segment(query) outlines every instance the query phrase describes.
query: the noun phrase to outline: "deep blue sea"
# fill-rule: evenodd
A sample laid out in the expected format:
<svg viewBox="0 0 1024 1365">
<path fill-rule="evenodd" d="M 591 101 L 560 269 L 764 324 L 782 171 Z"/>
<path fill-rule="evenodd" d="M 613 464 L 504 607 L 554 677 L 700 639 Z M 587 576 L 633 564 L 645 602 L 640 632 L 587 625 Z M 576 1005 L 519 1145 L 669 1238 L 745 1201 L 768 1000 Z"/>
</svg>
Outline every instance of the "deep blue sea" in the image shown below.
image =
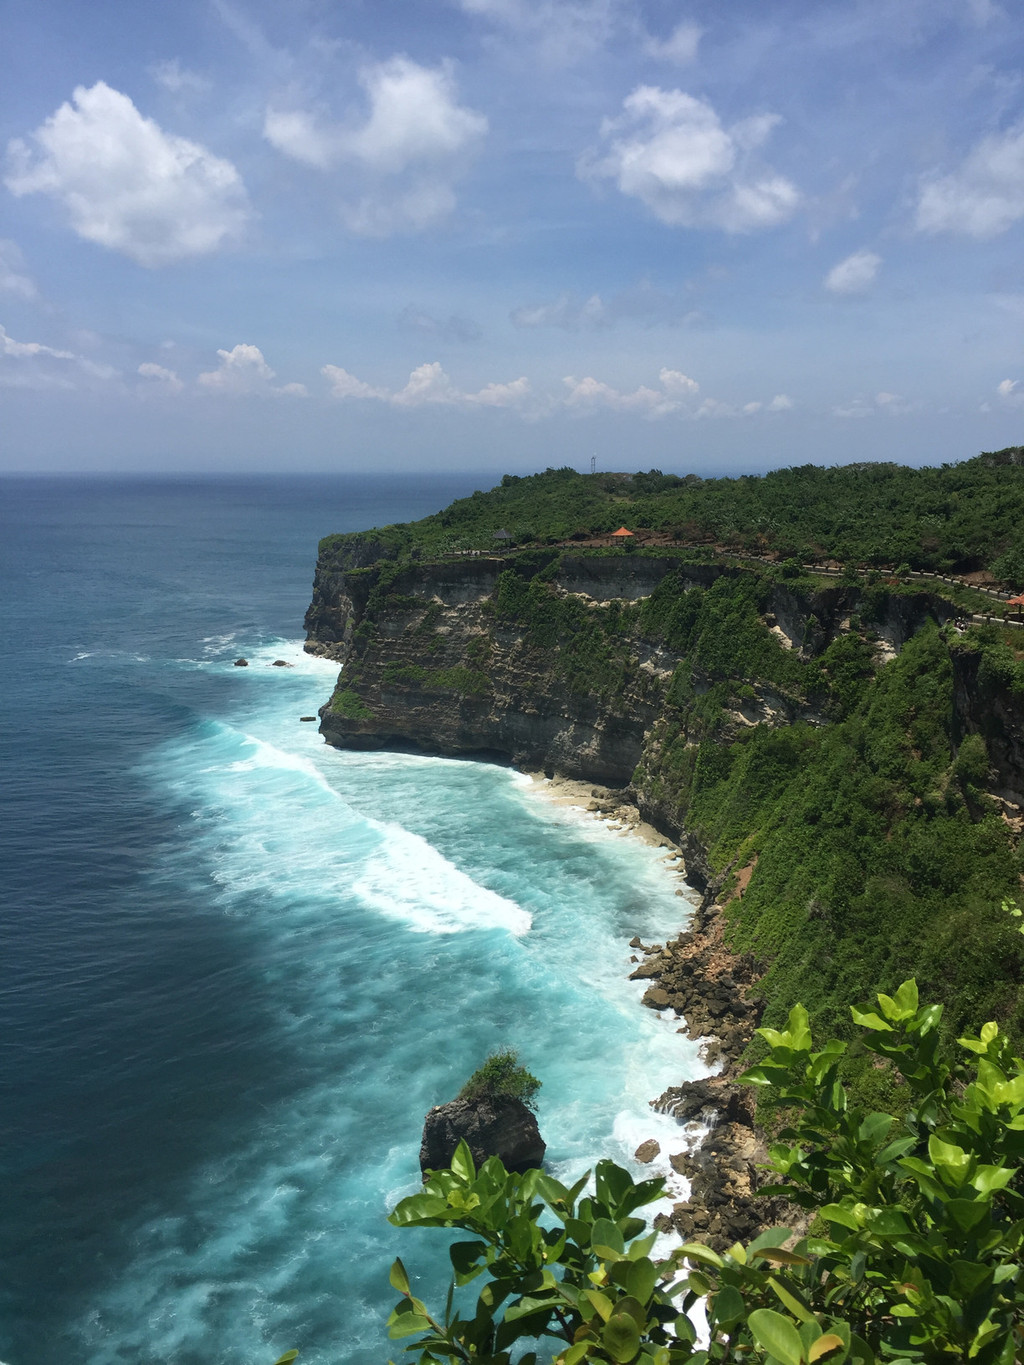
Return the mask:
<svg viewBox="0 0 1024 1365">
<path fill-rule="evenodd" d="M 668 1131 L 647 1101 L 700 1068 L 693 1047 L 670 1022 L 639 1006 L 640 985 L 628 982 L 630 936 L 660 939 L 679 928 L 689 907 L 658 851 L 542 799 L 526 777 L 495 766 L 408 756 L 344 754 L 324 746 L 314 725 L 300 722 L 329 696 L 337 666 L 302 654 L 301 630 L 320 535 L 422 516 L 473 489 L 471 477 L 160 481 L 0 480 L 3 735 L 0 904 L 0 1360 L 6 1365 L 263 1365 L 297 1346 L 301 1365 L 377 1364 L 400 1348 L 387 1342 L 388 1264 L 399 1253 L 431 1296 L 445 1282 L 439 1234 L 395 1231 L 384 1221 L 391 1205 L 418 1185 L 418 1148 L 424 1111 L 450 1097 L 492 1048 L 511 1044 L 542 1082 L 538 1115 L 555 1173 L 579 1173 L 603 1152 L 626 1162 L 640 1139 Z"/>
</svg>

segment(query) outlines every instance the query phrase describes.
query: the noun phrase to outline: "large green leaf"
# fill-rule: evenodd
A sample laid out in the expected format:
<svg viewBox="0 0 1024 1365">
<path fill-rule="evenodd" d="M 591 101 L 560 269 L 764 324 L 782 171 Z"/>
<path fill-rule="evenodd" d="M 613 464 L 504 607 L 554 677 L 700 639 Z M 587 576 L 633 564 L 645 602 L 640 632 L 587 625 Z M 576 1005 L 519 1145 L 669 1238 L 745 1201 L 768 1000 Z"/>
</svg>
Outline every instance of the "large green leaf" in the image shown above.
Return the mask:
<svg viewBox="0 0 1024 1365">
<path fill-rule="evenodd" d="M 596 1254 L 604 1259 L 620 1256 L 624 1253 L 625 1247 L 623 1236 L 616 1224 L 607 1218 L 597 1218 L 594 1223 L 591 1234 L 591 1244 Z"/>
<path fill-rule="evenodd" d="M 458 1144 L 451 1160 L 451 1170 L 467 1182 L 472 1182 L 476 1176 L 476 1170 L 472 1155 L 466 1142 L 463 1138 Z"/>
<path fill-rule="evenodd" d="M 402 1294 L 407 1296 L 410 1292 L 410 1288 L 408 1276 L 401 1259 L 396 1258 L 391 1267 L 389 1275 L 389 1281 L 392 1287 Z"/>
<path fill-rule="evenodd" d="M 614 1313 L 605 1325 L 601 1337 L 602 1344 L 612 1359 L 619 1365 L 625 1365 L 638 1353 L 640 1341 L 640 1332 L 634 1319 L 628 1313 Z"/>
<path fill-rule="evenodd" d="M 757 1309 L 750 1313 L 747 1321 L 757 1343 L 770 1354 L 785 1365 L 802 1365 L 803 1348 L 799 1332 L 790 1320 L 771 1309 Z"/>
</svg>

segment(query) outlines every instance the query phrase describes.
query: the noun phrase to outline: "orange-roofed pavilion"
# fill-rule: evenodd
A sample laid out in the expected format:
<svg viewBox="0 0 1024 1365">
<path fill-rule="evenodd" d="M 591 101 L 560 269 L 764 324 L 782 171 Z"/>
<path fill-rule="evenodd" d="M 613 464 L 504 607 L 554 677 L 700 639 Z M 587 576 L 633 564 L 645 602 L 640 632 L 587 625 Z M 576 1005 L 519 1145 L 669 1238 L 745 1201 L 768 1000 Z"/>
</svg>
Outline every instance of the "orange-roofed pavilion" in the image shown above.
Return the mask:
<svg viewBox="0 0 1024 1365">
<path fill-rule="evenodd" d="M 624 527 L 620 527 L 619 529 L 612 533 L 612 535 L 617 537 L 634 536 L 633 532 Z"/>
</svg>

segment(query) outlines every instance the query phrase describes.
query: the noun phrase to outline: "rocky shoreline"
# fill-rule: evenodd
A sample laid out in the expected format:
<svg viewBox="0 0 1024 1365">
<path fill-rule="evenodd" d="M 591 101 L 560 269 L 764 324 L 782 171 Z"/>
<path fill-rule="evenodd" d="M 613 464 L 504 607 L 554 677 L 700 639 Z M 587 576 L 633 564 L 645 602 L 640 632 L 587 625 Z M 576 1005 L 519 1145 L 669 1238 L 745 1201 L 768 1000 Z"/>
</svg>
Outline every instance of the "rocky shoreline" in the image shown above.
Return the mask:
<svg viewBox="0 0 1024 1365">
<path fill-rule="evenodd" d="M 673 1115 L 681 1125 L 698 1122 L 709 1130 L 701 1145 L 668 1156 L 672 1169 L 690 1183 L 689 1199 L 675 1203 L 671 1214 L 660 1213 L 654 1223 L 660 1230 L 703 1241 L 720 1252 L 738 1241 L 749 1241 L 767 1226 L 799 1224 L 802 1211 L 777 1198 L 759 1196 L 756 1191 L 776 1178 L 760 1168 L 767 1159 L 767 1142 L 755 1123 L 753 1090 L 736 1082 L 744 1067 L 740 1059 L 761 1019 L 762 1005 L 751 996 L 761 973 L 752 954 L 735 954 L 725 945 L 722 879 L 710 878 L 703 850 L 690 839 L 685 851 L 644 820 L 629 791 L 615 790 L 556 775 L 532 774 L 543 798 L 584 811 L 607 824 L 607 828 L 665 848 L 668 862 L 703 894 L 687 929 L 665 944 L 644 945 L 638 937 L 631 940 L 633 970 L 629 979 L 649 982 L 642 1004 L 658 1011 L 673 1010 L 685 1034 L 700 1044 L 703 1061 L 719 1070 L 712 1076 L 672 1086 L 650 1104 L 658 1112 Z M 659 1144 L 650 1140 L 637 1148 L 636 1159 L 645 1164 L 660 1154 Z"/>
<path fill-rule="evenodd" d="M 701 1044 L 705 1062 L 720 1069 L 710 1077 L 672 1086 L 651 1103 L 656 1111 L 673 1115 L 681 1123 L 698 1120 L 710 1130 L 697 1149 L 669 1156 L 672 1168 L 690 1182 L 689 1198 L 655 1220 L 659 1230 L 702 1241 L 721 1252 L 737 1241 L 748 1242 L 767 1227 L 781 1224 L 793 1227 L 802 1215 L 784 1200 L 757 1195 L 758 1189 L 776 1178 L 761 1168 L 767 1159 L 767 1143 L 755 1120 L 754 1092 L 737 1080 L 744 1068 L 741 1058 L 761 1018 L 761 1003 L 749 998 L 760 976 L 750 954 L 735 955 L 724 945 L 724 906 L 713 883 L 707 890 L 689 928 L 664 945 L 645 946 L 636 939 L 630 945 L 643 954 L 630 978 L 651 981 L 642 1002 L 657 1011 L 672 1009 L 680 1020 L 682 1031 Z"/>
</svg>

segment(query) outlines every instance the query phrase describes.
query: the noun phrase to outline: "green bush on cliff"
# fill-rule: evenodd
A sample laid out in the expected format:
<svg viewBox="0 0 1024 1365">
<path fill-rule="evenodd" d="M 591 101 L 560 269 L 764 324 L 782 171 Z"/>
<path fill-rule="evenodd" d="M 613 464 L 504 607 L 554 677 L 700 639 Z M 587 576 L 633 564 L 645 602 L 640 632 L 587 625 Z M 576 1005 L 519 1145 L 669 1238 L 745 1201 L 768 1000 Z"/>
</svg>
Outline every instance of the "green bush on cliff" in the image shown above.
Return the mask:
<svg viewBox="0 0 1024 1365">
<path fill-rule="evenodd" d="M 535 1107 L 535 1097 L 542 1083 L 519 1063 L 517 1051 L 507 1048 L 491 1054 L 459 1091 L 458 1098 L 469 1100 L 502 1097 L 517 1099 L 531 1109 Z"/>
<path fill-rule="evenodd" d="M 556 1362 L 560 1365 L 701 1365 L 748 1360 L 775 1365 L 886 1361 L 1014 1365 L 1024 1340 L 1024 1065 L 994 1022 L 958 1040 L 953 1058 L 939 1046 L 942 1005 L 921 1006 L 913 979 L 871 1008 L 853 1009 L 852 1016 L 880 1069 L 898 1074 L 911 1099 L 901 1116 L 856 1105 L 842 1081 L 843 1042 L 814 1051 L 806 1010 L 796 1005 L 784 1030 L 761 1029 L 767 1056 L 742 1078 L 768 1091 L 787 1120 L 768 1156 L 776 1181 L 761 1192 L 782 1195 L 814 1216 L 810 1231 L 792 1243 L 789 1228 L 775 1228 L 720 1255 L 699 1243 L 684 1243 L 661 1260 L 653 1259 L 656 1237 L 636 1213 L 664 1194 L 661 1179 L 635 1183 L 626 1171 L 606 1160 L 570 1188 L 540 1170 L 510 1176 L 495 1157 L 476 1170 L 464 1143 L 448 1169 L 430 1174 L 422 1191 L 402 1201 L 389 1217 L 394 1226 L 456 1228 L 470 1237 L 450 1245 L 453 1282 L 445 1310 L 436 1314 L 414 1295 L 402 1260 L 392 1266 L 391 1283 L 401 1296 L 388 1328 L 421 1362 Z M 702 1308 L 707 1338 L 700 1342 L 690 1315 Z M 476 1301 L 458 1291 L 484 1276 Z"/>
<path fill-rule="evenodd" d="M 345 688 L 336 691 L 332 697 L 330 704 L 331 711 L 348 719 L 357 720 L 365 720 L 372 719 L 374 714 L 372 710 L 352 688 Z"/>
</svg>

